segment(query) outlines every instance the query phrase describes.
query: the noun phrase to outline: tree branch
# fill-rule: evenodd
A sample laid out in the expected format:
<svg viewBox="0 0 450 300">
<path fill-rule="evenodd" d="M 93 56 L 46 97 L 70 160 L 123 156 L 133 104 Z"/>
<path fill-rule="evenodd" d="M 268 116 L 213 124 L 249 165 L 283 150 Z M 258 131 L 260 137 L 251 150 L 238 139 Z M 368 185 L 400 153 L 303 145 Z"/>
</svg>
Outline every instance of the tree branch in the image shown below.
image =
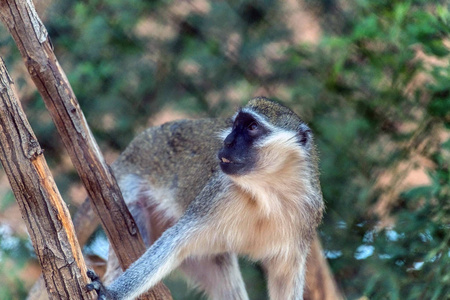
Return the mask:
<svg viewBox="0 0 450 300">
<path fill-rule="evenodd" d="M 28 70 L 49 111 L 72 161 L 92 201 L 94 210 L 100 218 L 106 233 L 123 269 L 125 269 L 145 251 L 145 247 L 136 225 L 124 202 L 116 181 L 100 152 L 99 148 L 93 137 L 71 87 L 53 52 L 44 26 L 35 11 L 32 1 L 8 0 L 1 0 L 0 5 L 0 18 L 9 30 L 19 49 Z M 171 299 L 170 294 L 165 286 L 159 285 L 149 294 L 147 299 Z"/>
<path fill-rule="evenodd" d="M 19 103 L 13 87 L 13 83 L 7 72 L 4 62 L 0 58 L 0 160 L 6 173 L 24 219 L 36 253 L 43 269 L 43 275 L 47 286 L 48 294 L 51 299 L 94 299 L 93 293 L 88 293 L 85 288 L 88 279 L 86 275 L 86 268 L 78 241 L 75 237 L 75 231 L 67 208 L 61 197 L 45 160 L 43 153 Z"/>
</svg>

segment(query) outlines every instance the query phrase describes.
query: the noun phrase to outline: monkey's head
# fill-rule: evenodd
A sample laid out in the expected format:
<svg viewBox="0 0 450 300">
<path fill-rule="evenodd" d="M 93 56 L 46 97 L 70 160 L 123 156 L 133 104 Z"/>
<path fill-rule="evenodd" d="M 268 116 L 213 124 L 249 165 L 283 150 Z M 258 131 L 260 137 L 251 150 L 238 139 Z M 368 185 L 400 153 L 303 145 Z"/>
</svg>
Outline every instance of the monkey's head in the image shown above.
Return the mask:
<svg viewBox="0 0 450 300">
<path fill-rule="evenodd" d="M 223 135 L 224 143 L 218 154 L 222 171 L 226 174 L 232 176 L 248 175 L 256 171 L 260 174 L 262 172 L 267 174 L 274 173 L 292 160 L 298 161 L 307 159 L 310 155 L 312 150 L 312 133 L 308 126 L 289 108 L 263 97 L 253 98 L 245 107 L 238 111 L 232 120 L 233 124 L 232 128 L 225 131 Z"/>
</svg>

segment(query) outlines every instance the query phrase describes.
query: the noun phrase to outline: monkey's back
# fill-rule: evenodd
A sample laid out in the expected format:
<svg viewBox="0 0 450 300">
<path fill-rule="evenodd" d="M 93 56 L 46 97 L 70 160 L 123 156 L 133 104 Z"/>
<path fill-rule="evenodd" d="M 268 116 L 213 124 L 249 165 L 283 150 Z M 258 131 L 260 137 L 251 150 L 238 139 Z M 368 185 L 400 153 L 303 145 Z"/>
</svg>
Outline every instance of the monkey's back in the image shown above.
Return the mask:
<svg viewBox="0 0 450 300">
<path fill-rule="evenodd" d="M 127 176 L 133 174 L 147 181 L 152 190 L 167 194 L 161 196 L 172 197 L 180 205 L 182 210 L 192 201 L 213 174 L 219 171 L 217 153 L 222 144 L 219 137 L 219 133 L 232 124 L 228 119 L 201 119 L 199 120 L 182 120 L 170 122 L 160 126 L 148 128 L 135 138 L 112 166 L 119 184 Z"/>
</svg>

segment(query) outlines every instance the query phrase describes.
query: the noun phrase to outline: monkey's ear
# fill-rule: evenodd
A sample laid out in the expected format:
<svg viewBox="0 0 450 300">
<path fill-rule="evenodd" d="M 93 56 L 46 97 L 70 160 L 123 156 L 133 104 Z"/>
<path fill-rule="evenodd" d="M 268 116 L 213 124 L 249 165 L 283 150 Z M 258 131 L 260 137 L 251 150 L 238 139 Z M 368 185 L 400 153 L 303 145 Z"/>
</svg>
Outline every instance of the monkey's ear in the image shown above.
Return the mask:
<svg viewBox="0 0 450 300">
<path fill-rule="evenodd" d="M 301 124 L 299 129 L 298 132 L 299 143 L 304 147 L 307 149 L 309 149 L 311 145 L 312 141 L 312 132 L 310 128 L 305 124 Z"/>
</svg>

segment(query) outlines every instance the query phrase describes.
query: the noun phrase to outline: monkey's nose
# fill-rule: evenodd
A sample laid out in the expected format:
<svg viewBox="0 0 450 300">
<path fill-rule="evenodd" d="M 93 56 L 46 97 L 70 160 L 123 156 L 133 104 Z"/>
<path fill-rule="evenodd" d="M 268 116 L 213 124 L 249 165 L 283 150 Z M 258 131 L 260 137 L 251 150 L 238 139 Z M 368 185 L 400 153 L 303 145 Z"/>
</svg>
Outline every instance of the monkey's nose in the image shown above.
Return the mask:
<svg viewBox="0 0 450 300">
<path fill-rule="evenodd" d="M 234 141 L 234 134 L 232 133 L 226 137 L 224 141 L 224 145 L 225 147 L 229 147 L 233 145 Z"/>
</svg>

